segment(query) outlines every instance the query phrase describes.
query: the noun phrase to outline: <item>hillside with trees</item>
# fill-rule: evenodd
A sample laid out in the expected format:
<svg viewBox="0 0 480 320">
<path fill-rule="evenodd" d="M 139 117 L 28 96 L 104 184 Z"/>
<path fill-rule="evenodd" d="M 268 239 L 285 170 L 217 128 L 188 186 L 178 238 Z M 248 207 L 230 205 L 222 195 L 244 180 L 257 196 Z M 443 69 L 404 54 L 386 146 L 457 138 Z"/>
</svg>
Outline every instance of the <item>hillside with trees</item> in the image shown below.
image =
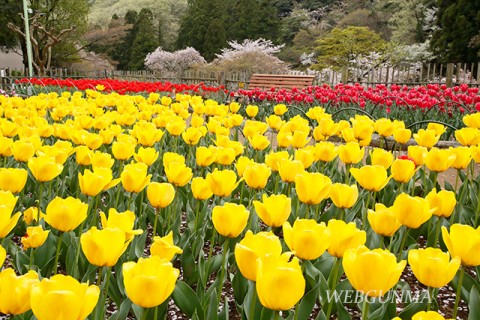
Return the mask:
<svg viewBox="0 0 480 320">
<path fill-rule="evenodd" d="M 246 40 L 262 39 L 282 48 L 274 55 L 292 68 L 301 69 L 339 68 L 355 60 L 375 57 L 375 63 L 398 63 L 402 61 L 474 62 L 480 61 L 480 2 L 468 0 L 453 1 L 449 0 L 229 0 L 106 0 L 75 1 L 67 0 L 53 1 L 31 0 L 31 5 L 39 12 L 55 12 L 68 7 L 68 12 L 73 12 L 77 15 L 70 18 L 70 27 L 75 25 L 75 31 L 52 47 L 51 62 L 56 65 L 68 65 L 68 61 L 75 58 L 75 51 L 83 48 L 107 59 L 119 69 L 128 70 L 144 69 L 147 55 L 157 50 L 170 53 L 189 48 L 196 50 L 207 62 L 218 61 L 218 57 L 232 42 L 241 43 Z M 3 50 L 16 47 L 24 50 L 25 42 L 21 34 L 6 26 L 10 23 L 21 29 L 21 5 L 19 1 L 3 0 L 0 9 L 0 45 Z M 38 17 L 42 24 L 56 27 L 58 31 L 69 26 L 50 15 Z M 55 3 L 57 8 L 48 8 L 44 6 Z M 35 37 L 42 37 L 38 31 Z"/>
</svg>

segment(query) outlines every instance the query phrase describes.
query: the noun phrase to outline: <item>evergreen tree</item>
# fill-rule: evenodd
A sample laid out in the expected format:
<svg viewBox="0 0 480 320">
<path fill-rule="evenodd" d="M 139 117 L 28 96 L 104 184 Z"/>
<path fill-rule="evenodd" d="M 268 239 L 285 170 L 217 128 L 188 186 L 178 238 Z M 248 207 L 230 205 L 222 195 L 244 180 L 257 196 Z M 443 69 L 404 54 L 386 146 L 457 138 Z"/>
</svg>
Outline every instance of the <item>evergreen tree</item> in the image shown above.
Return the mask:
<svg viewBox="0 0 480 320">
<path fill-rule="evenodd" d="M 180 49 L 188 47 L 193 47 L 198 51 L 208 60 L 212 60 L 215 56 L 226 44 L 226 35 L 224 30 L 226 29 L 226 14 L 227 10 L 225 1 L 221 0 L 189 0 L 187 13 L 182 22 L 177 41 L 177 48 Z"/>
<path fill-rule="evenodd" d="M 246 39 L 258 39 L 257 33 L 260 28 L 260 8 L 258 0 L 236 0 L 231 3 L 229 22 L 228 36 L 229 40 L 235 40 L 240 42 Z"/>
<path fill-rule="evenodd" d="M 254 39 L 262 38 L 276 42 L 280 35 L 280 19 L 278 15 L 277 8 L 273 5 L 271 0 L 259 0 L 259 17 L 257 29 L 257 35 Z"/>
<path fill-rule="evenodd" d="M 478 62 L 480 59 L 480 41 L 474 41 L 480 37 L 480 2 L 471 0 L 439 0 L 437 4 L 439 5 L 437 23 L 438 29 L 434 32 L 431 43 L 432 49 L 443 62 Z"/>
<path fill-rule="evenodd" d="M 137 20 L 138 12 L 130 10 L 125 15 L 124 20 L 124 24 L 129 30 L 126 34 L 122 41 L 119 41 L 112 53 L 112 59 L 118 62 L 117 68 L 120 70 L 126 70 L 128 67 L 132 50 L 132 45 L 136 35 L 135 34 L 134 26 Z"/>
<path fill-rule="evenodd" d="M 156 34 L 155 29 L 153 22 L 153 16 L 152 12 L 148 9 L 143 8 L 139 13 L 135 24 L 132 30 L 135 36 L 132 45 L 130 55 L 130 60 L 127 67 L 131 70 L 139 70 L 144 68 L 144 61 L 147 54 L 154 51 L 158 46 L 158 41 L 154 34 Z"/>
</svg>

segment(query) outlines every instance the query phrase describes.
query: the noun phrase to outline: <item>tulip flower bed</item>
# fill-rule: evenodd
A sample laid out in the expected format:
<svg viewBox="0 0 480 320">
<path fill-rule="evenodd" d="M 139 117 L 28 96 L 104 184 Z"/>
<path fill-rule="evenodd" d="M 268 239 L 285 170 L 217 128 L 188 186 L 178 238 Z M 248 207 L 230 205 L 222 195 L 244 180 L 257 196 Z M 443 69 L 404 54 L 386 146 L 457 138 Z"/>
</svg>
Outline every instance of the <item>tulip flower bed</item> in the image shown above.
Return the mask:
<svg viewBox="0 0 480 320">
<path fill-rule="evenodd" d="M 26 98 L 0 96 L 0 312 L 14 319 L 256 319 L 356 319 L 360 313 L 363 319 L 480 319 L 480 180 L 477 167 L 480 160 L 480 112 L 462 116 L 462 127 L 452 134 L 458 146 L 441 150 L 435 146 L 446 134 L 446 127 L 435 121 L 410 131 L 402 120 L 386 118 L 373 119 L 362 114 L 338 122 L 323 107 L 311 106 L 294 116 L 286 104 L 272 104 L 271 114 L 259 113 L 257 105 L 225 104 L 200 96 L 177 93 L 166 97 L 154 92 L 145 96 L 87 89 L 83 91 L 42 94 Z M 393 150 L 369 147 L 373 134 L 396 141 Z M 447 169 L 457 174 L 451 182 L 442 178 Z M 399 152 L 412 137 L 417 144 Z"/>
<path fill-rule="evenodd" d="M 351 85 L 338 84 L 334 88 L 327 85 L 319 86 L 312 86 L 302 89 L 291 89 L 271 88 L 267 91 L 256 88 L 245 90 L 229 91 L 223 86 L 209 86 L 202 83 L 196 85 L 154 82 L 125 81 L 109 79 L 69 79 L 35 78 L 29 79 L 25 78 L 18 81 L 19 84 L 32 84 L 40 91 L 85 90 L 99 88 L 106 92 L 116 92 L 122 94 L 152 93 L 156 92 L 169 95 L 176 93 L 183 93 L 200 95 L 223 103 L 230 97 L 247 104 L 260 106 L 261 116 L 268 116 L 271 111 L 271 107 L 276 104 L 284 104 L 298 106 L 303 112 L 309 108 L 317 105 L 321 105 L 334 116 L 339 112 L 341 118 L 347 118 L 354 113 L 365 112 L 377 118 L 385 117 L 404 121 L 407 126 L 414 125 L 420 120 L 434 120 L 444 122 L 456 128 L 463 126 L 461 119 L 464 114 L 480 112 L 480 96 L 478 87 L 470 87 L 464 83 L 450 88 L 445 85 L 432 84 L 412 87 L 392 84 L 388 87 L 384 85 L 365 87 L 359 84 Z M 300 114 L 296 108 L 292 108 L 290 114 Z"/>
</svg>

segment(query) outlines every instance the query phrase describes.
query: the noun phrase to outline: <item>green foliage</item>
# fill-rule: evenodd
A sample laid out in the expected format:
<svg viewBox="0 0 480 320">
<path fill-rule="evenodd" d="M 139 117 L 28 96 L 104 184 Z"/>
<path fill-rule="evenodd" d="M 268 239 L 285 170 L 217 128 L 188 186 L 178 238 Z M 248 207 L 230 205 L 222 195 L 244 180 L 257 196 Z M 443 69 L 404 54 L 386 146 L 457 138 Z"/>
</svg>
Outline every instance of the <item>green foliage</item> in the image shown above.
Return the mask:
<svg viewBox="0 0 480 320">
<path fill-rule="evenodd" d="M 365 27 L 348 27 L 344 29 L 335 28 L 329 33 L 318 40 L 316 50 L 318 57 L 318 63 L 313 67 L 320 69 L 330 66 L 339 67 L 347 66 L 350 61 L 361 55 L 367 55 L 371 52 L 383 52 L 386 48 L 386 42 L 376 33 Z"/>
<path fill-rule="evenodd" d="M 478 62 L 480 57 L 480 41 L 475 41 L 480 35 L 480 1 L 462 0 L 455 1 L 449 0 L 438 0 L 438 7 L 437 24 L 439 28 L 434 32 L 431 43 L 432 48 L 442 61 L 455 62 Z"/>
<path fill-rule="evenodd" d="M 137 21 L 133 27 L 132 32 L 134 36 L 132 42 L 129 62 L 127 66 L 129 70 L 139 70 L 144 68 L 144 61 L 147 54 L 155 50 L 158 45 L 158 40 L 151 36 L 155 33 L 153 22 L 153 16 L 152 12 L 148 9 L 142 9 L 138 15 Z"/>
</svg>

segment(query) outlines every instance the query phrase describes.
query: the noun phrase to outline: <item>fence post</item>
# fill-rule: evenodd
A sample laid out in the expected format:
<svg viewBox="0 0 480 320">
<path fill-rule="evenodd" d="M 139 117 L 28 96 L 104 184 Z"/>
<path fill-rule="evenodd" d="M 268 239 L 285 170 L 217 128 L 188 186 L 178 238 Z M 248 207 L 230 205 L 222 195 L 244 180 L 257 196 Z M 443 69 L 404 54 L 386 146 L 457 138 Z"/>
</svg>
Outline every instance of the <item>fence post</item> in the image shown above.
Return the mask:
<svg viewBox="0 0 480 320">
<path fill-rule="evenodd" d="M 454 65 L 453 63 L 449 63 L 447 64 L 446 73 L 446 83 L 447 87 L 452 87 L 453 83 L 453 79 Z"/>
<path fill-rule="evenodd" d="M 217 73 L 217 81 L 219 85 L 225 85 L 226 83 L 226 81 L 225 72 L 222 71 Z"/>
</svg>

